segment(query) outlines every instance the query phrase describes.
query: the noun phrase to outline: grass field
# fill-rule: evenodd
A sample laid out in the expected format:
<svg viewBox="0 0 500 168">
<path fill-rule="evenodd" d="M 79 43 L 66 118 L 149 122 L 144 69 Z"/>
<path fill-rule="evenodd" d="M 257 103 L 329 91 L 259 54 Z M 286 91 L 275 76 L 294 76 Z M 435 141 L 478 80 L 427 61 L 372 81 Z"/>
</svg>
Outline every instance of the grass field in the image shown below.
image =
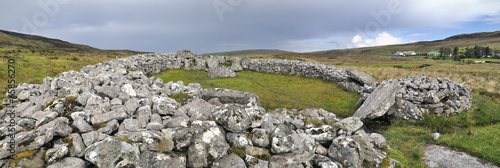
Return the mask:
<svg viewBox="0 0 500 168">
<path fill-rule="evenodd" d="M 166 81 L 183 81 L 186 86 L 189 83 L 200 83 L 203 88 L 226 88 L 254 93 L 259 96 L 262 106 L 268 111 L 272 111 L 277 108 L 301 109 L 312 108 L 322 108 L 335 114 L 340 117 L 350 117 L 356 109 L 355 105 L 359 98 L 359 95 L 347 91 L 342 87 L 336 84 L 318 79 L 314 79 L 284 75 L 269 74 L 245 71 L 239 72 L 240 77 L 230 78 L 208 78 L 205 71 L 168 70 L 159 74 L 153 75 Z"/>
</svg>

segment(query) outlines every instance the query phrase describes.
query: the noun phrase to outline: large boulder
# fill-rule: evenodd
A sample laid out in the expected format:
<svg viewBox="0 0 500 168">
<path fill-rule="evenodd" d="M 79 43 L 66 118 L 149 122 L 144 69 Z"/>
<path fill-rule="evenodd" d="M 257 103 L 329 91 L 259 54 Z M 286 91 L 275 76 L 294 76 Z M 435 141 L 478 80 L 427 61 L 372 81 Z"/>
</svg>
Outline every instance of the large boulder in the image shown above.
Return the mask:
<svg viewBox="0 0 500 168">
<path fill-rule="evenodd" d="M 380 84 L 358 109 L 353 116 L 361 119 L 362 120 L 369 120 L 380 117 L 386 114 L 391 108 L 394 105 L 395 101 L 396 92 L 400 87 L 396 80 L 386 80 Z"/>
<path fill-rule="evenodd" d="M 252 119 L 247 113 L 244 106 L 237 104 L 226 104 L 221 107 L 214 110 L 213 109 L 212 115 L 212 119 L 214 120 L 221 125 L 227 130 L 238 133 L 238 132 L 242 132 L 249 128 L 251 123 Z"/>
<path fill-rule="evenodd" d="M 361 86 L 366 85 L 370 86 L 374 86 L 374 85 L 378 84 L 377 80 L 371 76 L 365 73 L 359 71 L 351 70 L 346 70 L 346 73 L 353 79 L 357 82 L 361 83 Z"/>
</svg>

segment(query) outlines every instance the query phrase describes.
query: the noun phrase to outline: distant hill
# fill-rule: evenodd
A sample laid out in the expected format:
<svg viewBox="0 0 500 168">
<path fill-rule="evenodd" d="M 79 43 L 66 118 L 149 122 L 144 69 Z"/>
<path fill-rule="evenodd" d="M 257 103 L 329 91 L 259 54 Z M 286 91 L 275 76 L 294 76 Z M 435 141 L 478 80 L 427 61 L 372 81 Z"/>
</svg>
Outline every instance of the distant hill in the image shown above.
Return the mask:
<svg viewBox="0 0 500 168">
<path fill-rule="evenodd" d="M 413 43 L 406 44 L 392 45 L 371 47 L 359 48 L 347 49 L 333 50 L 314 52 L 309 54 L 322 55 L 331 55 L 335 56 L 346 55 L 392 55 L 396 51 L 414 51 L 418 53 L 426 53 L 432 51 L 439 51 L 440 48 L 444 48 L 465 47 L 478 45 L 483 46 L 489 46 L 493 50 L 500 50 L 500 31 L 494 32 L 487 32 L 468 34 L 464 34 L 452 36 L 442 40 L 430 41 L 425 41 Z"/>
<path fill-rule="evenodd" d="M 24 34 L 2 30 L 0 30 L 0 48 L 38 49 L 59 51 L 60 52 L 78 53 L 87 54 L 97 54 L 120 55 L 130 55 L 137 54 L 142 52 L 133 51 L 129 50 L 103 50 L 84 45 L 79 44 L 75 44 L 57 39 L 48 38 L 40 36 Z"/>
<path fill-rule="evenodd" d="M 272 49 L 256 49 L 254 50 L 247 50 L 231 51 L 225 52 L 211 53 L 207 53 L 207 55 L 219 55 L 230 56 L 247 55 L 264 54 L 271 54 L 288 53 L 292 53 L 292 52 L 280 50 Z"/>
</svg>

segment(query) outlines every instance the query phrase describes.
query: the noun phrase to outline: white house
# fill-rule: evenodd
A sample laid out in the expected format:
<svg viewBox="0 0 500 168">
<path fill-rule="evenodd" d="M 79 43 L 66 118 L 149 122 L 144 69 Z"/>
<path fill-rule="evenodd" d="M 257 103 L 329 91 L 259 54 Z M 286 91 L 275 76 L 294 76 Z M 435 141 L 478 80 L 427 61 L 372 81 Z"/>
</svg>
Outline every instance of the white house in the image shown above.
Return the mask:
<svg viewBox="0 0 500 168">
<path fill-rule="evenodd" d="M 407 51 L 406 55 L 416 56 L 414 55 L 416 55 L 416 52 L 412 51 Z"/>
<path fill-rule="evenodd" d="M 406 55 L 402 52 L 398 51 L 399 52 L 395 52 L 394 55 L 394 56 L 399 57 L 403 57 Z"/>
</svg>

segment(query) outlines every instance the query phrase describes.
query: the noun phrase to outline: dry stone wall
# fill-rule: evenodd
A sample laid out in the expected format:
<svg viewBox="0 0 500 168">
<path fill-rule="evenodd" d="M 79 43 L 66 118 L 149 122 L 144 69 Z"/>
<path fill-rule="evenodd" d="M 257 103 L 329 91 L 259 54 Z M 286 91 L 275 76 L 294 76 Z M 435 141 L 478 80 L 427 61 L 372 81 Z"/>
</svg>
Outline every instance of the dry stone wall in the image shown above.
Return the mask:
<svg viewBox="0 0 500 168">
<path fill-rule="evenodd" d="M 22 84 L 10 91 L 17 97 L 13 103 L 2 101 L 7 107 L 0 111 L 0 165 L 26 167 L 41 165 L 48 167 L 217 167 L 280 167 L 288 166 L 309 167 L 378 167 L 386 155 L 381 149 L 385 148 L 385 139 L 379 134 L 366 132 L 362 129 L 364 116 L 340 118 L 322 109 L 306 109 L 301 111 L 290 109 L 276 109 L 274 113 L 265 113 L 256 94 L 226 89 L 205 89 L 194 83 L 186 85 L 182 82 L 165 82 L 161 79 L 147 76 L 169 69 L 202 69 L 225 68 L 231 72 L 242 70 L 251 70 L 259 72 L 298 75 L 323 79 L 338 83 L 350 90 L 362 94 L 362 109 L 376 101 L 379 93 L 391 90 L 383 99 L 388 101 L 385 113 L 397 116 L 403 112 L 397 111 L 408 107 L 397 102 L 417 104 L 423 107 L 424 103 L 431 103 L 446 112 L 460 112 L 461 105 L 470 103 L 470 89 L 462 85 L 463 89 L 452 89 L 458 86 L 451 81 L 443 79 L 428 79 L 423 77 L 385 81 L 379 86 L 375 79 L 361 72 L 342 69 L 318 63 L 287 60 L 244 59 L 198 55 L 186 50 L 170 54 L 142 54 L 86 66 L 79 71 L 67 71 L 53 78 L 45 77 L 42 84 Z M 420 103 L 420 96 L 406 97 L 410 94 L 426 95 Z M 430 81 L 432 85 L 421 87 L 426 81 Z M 306 122 L 311 120 L 318 121 L 315 125 Z M 231 62 L 229 67 L 221 65 Z M 179 99 L 172 99 L 175 94 Z"/>
<path fill-rule="evenodd" d="M 171 54 L 146 54 L 117 59 L 87 66 L 78 71 L 67 71 L 53 78 L 45 77 L 42 84 L 21 84 L 11 91 L 17 97 L 11 105 L 7 100 L 3 102 L 8 107 L 0 111 L 0 165 L 7 167 L 95 167 L 272 167 L 296 166 L 315 167 L 377 167 L 387 155 L 380 150 L 385 147 L 385 141 L 380 134 L 366 132 L 362 129 L 363 123 L 360 119 L 353 117 L 342 119 L 327 111 L 320 109 L 295 110 L 291 109 L 278 109 L 273 113 L 265 113 L 256 94 L 219 88 L 213 89 L 204 89 L 198 84 L 193 83 L 186 85 L 182 82 L 165 82 L 161 79 L 147 76 L 168 69 L 197 69 L 216 68 L 230 60 L 224 57 L 201 56 L 187 51 Z M 310 68 L 296 69 L 297 72 L 314 75 L 315 68 L 329 68 L 310 63 Z M 234 58 L 229 69 L 243 69 Z M 345 81 L 351 79 L 346 75 L 338 75 L 338 80 Z M 309 120 L 319 121 L 315 125 L 305 122 Z M 181 95 L 179 99 L 172 99 L 173 95 Z M 330 68 L 328 72 L 338 70 Z M 292 63 L 300 65 L 300 61 Z"/>
</svg>

